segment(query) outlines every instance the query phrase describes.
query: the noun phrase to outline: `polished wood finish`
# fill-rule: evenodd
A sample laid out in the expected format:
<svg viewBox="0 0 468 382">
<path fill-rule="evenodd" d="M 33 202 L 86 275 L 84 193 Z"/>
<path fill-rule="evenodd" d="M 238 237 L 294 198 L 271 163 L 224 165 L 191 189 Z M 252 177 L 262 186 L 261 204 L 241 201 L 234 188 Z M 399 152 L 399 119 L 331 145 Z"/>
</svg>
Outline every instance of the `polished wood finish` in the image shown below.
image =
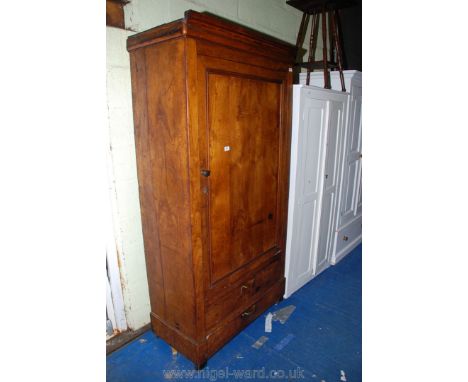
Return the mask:
<svg viewBox="0 0 468 382">
<path fill-rule="evenodd" d="M 215 72 L 209 74 L 205 80 L 208 85 L 208 119 L 210 139 L 208 157 L 211 173 L 209 181 L 209 229 L 211 238 L 210 247 L 210 285 L 243 267 L 272 248 L 277 248 L 276 225 L 279 136 L 279 118 L 278 107 L 280 100 L 281 82 L 273 82 L 249 77 L 252 72 L 249 67 L 244 74 L 233 64 L 221 62 L 217 67 L 214 60 L 210 60 L 209 66 L 235 70 L 242 76 L 233 76 Z M 254 127 L 260 127 L 255 132 Z"/>
<path fill-rule="evenodd" d="M 125 29 L 124 12 L 123 7 L 128 2 L 119 0 L 106 0 L 106 26 L 110 26 Z"/>
<path fill-rule="evenodd" d="M 291 110 L 292 67 L 296 52 L 296 47 L 209 14 L 187 11 L 184 18 L 132 36 L 126 41 L 130 54 L 137 163 L 145 250 L 151 306 L 151 325 L 156 334 L 190 359 L 199 367 L 234 335 L 282 297 L 284 290 L 284 259 L 287 213 Z"/>
</svg>

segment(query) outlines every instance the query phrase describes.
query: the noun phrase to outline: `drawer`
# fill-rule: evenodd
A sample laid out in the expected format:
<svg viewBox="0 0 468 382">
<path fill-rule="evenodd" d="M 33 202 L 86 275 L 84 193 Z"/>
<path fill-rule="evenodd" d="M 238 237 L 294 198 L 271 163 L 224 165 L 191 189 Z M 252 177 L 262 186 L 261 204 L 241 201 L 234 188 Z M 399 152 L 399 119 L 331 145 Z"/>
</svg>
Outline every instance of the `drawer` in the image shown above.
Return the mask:
<svg viewBox="0 0 468 382">
<path fill-rule="evenodd" d="M 208 302 L 205 311 L 206 318 L 205 325 L 208 332 L 214 328 L 222 321 L 239 313 L 246 309 L 254 300 L 262 296 L 266 291 L 283 277 L 283 270 L 282 261 L 278 258 L 266 267 L 258 272 L 255 276 L 247 279 L 231 288 L 228 292 L 216 299 L 212 302 Z"/>
<path fill-rule="evenodd" d="M 355 244 L 356 240 L 358 240 L 362 234 L 362 218 L 358 218 L 353 222 L 338 230 L 336 234 L 336 247 L 335 254 L 339 255 L 341 251 L 346 250 L 346 247 L 351 246 Z"/>
<path fill-rule="evenodd" d="M 274 247 L 235 272 L 228 276 L 207 287 L 205 294 L 205 298 L 209 303 L 229 293 L 235 284 L 240 286 L 250 278 L 252 278 L 275 261 L 279 260 L 283 257 L 282 252 L 278 247 Z"/>
<path fill-rule="evenodd" d="M 206 356 L 209 357 L 233 337 L 242 329 L 257 318 L 267 309 L 278 301 L 283 296 L 284 290 L 284 278 L 278 282 L 261 297 L 248 306 L 243 311 L 239 312 L 233 317 L 224 321 L 218 328 L 207 336 L 206 352 L 207 352 Z"/>
</svg>

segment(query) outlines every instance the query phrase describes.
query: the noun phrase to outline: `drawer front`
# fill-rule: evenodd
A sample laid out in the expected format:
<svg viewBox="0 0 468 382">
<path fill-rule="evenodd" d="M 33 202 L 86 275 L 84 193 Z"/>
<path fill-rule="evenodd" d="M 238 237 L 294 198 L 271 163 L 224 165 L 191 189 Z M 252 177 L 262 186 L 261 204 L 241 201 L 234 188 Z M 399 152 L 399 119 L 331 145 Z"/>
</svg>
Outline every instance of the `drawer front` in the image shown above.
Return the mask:
<svg viewBox="0 0 468 382">
<path fill-rule="evenodd" d="M 231 292 L 231 291 L 235 285 L 239 285 L 239 287 L 250 279 L 252 279 L 261 271 L 266 268 L 275 261 L 284 261 L 282 251 L 274 248 L 273 250 L 269 251 L 260 257 L 234 273 L 213 285 L 206 284 L 205 299 L 206 301 L 211 302 Z"/>
<path fill-rule="evenodd" d="M 352 223 L 338 230 L 336 234 L 336 248 L 335 253 L 337 254 L 339 253 L 354 242 L 361 236 L 362 232 L 362 219 L 360 218 Z"/>
<path fill-rule="evenodd" d="M 211 302 L 207 302 L 207 307 L 205 311 L 206 317 L 206 328 L 208 333 L 224 320 L 228 319 L 235 316 L 249 307 L 254 300 L 260 298 L 269 288 L 283 278 L 283 268 L 282 263 L 279 258 L 258 272 L 253 277 L 247 278 L 242 282 L 233 287 L 227 292 Z"/>
<path fill-rule="evenodd" d="M 253 321 L 267 309 L 279 300 L 282 296 L 284 292 L 284 277 L 281 281 L 276 283 L 272 288 L 268 290 L 266 294 L 250 305 L 243 311 L 237 314 L 229 320 L 225 320 L 221 326 L 207 336 L 207 352 L 206 356 L 208 357 L 215 353 L 220 348 L 233 337 L 243 328 Z"/>
</svg>

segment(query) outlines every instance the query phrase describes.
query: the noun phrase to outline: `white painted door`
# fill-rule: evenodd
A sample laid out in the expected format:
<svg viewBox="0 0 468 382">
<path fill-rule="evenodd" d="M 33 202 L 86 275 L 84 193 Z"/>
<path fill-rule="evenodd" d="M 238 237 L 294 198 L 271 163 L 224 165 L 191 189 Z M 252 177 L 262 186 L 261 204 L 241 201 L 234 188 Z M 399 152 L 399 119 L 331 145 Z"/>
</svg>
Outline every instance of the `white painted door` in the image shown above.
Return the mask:
<svg viewBox="0 0 468 382">
<path fill-rule="evenodd" d="M 313 276 L 315 268 L 314 260 L 317 249 L 317 241 L 320 200 L 323 188 L 323 169 L 327 121 L 327 102 L 323 100 L 313 99 L 305 89 L 301 89 L 299 128 L 297 132 L 297 165 L 295 177 L 296 181 L 290 192 L 294 193 L 294 205 L 289 207 L 294 209 L 291 234 L 288 238 L 290 242 L 288 257 L 290 261 L 288 268 L 286 294 L 288 296 L 308 282 Z"/>
<path fill-rule="evenodd" d="M 318 237 L 318 247 L 315 264 L 314 272 L 315 276 L 329 266 L 330 262 L 330 258 L 333 250 L 333 244 L 335 229 L 335 216 L 334 209 L 337 192 L 337 186 L 339 171 L 339 142 L 338 138 L 343 127 L 345 106 L 346 98 L 341 101 L 328 101 L 328 125 L 326 137 L 326 154 L 323 175 L 324 179 L 322 201 L 321 200 L 320 227 Z"/>
<path fill-rule="evenodd" d="M 343 184 L 339 219 L 340 217 L 339 226 L 341 227 L 355 218 L 360 212 L 362 208 L 361 187 L 361 125 L 362 127 L 361 118 L 362 90 L 361 87 L 353 86 L 350 101 L 350 109 L 348 130 L 346 135 L 344 164 L 343 173 Z"/>
</svg>

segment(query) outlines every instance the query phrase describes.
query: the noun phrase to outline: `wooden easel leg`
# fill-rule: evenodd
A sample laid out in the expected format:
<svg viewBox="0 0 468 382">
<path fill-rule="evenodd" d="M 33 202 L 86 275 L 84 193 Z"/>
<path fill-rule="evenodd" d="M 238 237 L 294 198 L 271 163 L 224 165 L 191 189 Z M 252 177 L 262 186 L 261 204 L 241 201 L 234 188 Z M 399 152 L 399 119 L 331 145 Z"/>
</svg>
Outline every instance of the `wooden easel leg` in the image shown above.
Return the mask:
<svg viewBox="0 0 468 382">
<path fill-rule="evenodd" d="M 308 61 L 307 72 L 306 85 L 310 85 L 310 72 L 313 71 L 312 64 L 314 63 L 315 59 L 315 53 L 317 41 L 318 33 L 318 14 L 313 14 L 312 18 L 311 31 L 309 43 L 309 56 Z"/>
<path fill-rule="evenodd" d="M 296 62 L 301 62 L 302 57 L 300 57 L 300 49 L 301 49 L 304 42 L 305 36 L 307 29 L 308 23 L 310 18 L 310 14 L 304 13 L 303 14 L 298 34 L 296 44 L 297 49 L 298 47 L 297 53 Z"/>
<path fill-rule="evenodd" d="M 328 65 L 327 60 L 328 60 L 327 45 L 327 25 L 326 8 L 324 5 L 322 8 L 322 30 L 323 52 L 323 60 L 324 82 L 324 88 L 327 89 L 331 89 L 330 80 L 328 69 Z"/>
<path fill-rule="evenodd" d="M 342 56 L 341 45 L 339 37 L 338 28 L 338 11 L 335 9 L 333 12 L 333 31 L 337 56 L 338 67 L 340 75 L 341 86 L 343 92 L 346 92 L 343 71 Z"/>
<path fill-rule="evenodd" d="M 334 32 L 333 27 L 334 29 L 333 16 L 332 11 L 328 11 L 328 30 L 329 38 L 330 44 L 329 42 L 330 48 L 330 60 L 331 62 L 335 62 L 335 45 Z M 335 70 L 332 68 L 330 68 L 330 71 Z"/>
</svg>

